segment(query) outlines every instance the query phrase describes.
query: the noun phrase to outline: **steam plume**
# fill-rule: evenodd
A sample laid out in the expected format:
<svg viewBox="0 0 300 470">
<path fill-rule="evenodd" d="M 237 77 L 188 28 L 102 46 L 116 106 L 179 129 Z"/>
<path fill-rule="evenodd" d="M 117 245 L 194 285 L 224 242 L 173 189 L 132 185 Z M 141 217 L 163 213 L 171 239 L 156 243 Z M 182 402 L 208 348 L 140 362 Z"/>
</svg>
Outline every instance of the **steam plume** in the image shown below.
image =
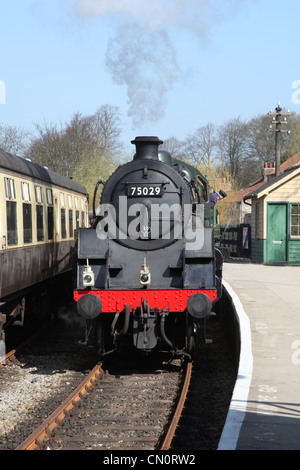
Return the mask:
<svg viewBox="0 0 300 470">
<path fill-rule="evenodd" d="M 167 99 L 167 92 L 178 78 L 179 74 L 179 69 L 176 59 L 176 54 L 172 46 L 166 33 L 159 29 L 155 34 L 146 34 L 140 26 L 136 25 L 123 25 L 119 30 L 117 35 L 109 41 L 108 48 L 106 55 L 106 63 L 112 75 L 114 81 L 118 84 L 127 86 L 128 103 L 129 105 L 128 114 L 133 120 L 133 125 L 137 125 L 139 121 L 154 121 L 158 120 L 164 116 L 164 111 Z"/>
<path fill-rule="evenodd" d="M 129 106 L 128 111 L 128 116 L 132 117 L 134 126 L 139 122 L 149 121 L 153 122 L 164 117 L 168 91 L 172 88 L 181 75 L 181 71 L 176 56 L 176 52 L 170 40 L 167 30 L 173 26 L 190 31 L 201 39 L 205 39 L 212 23 L 231 13 L 240 5 L 251 0 L 227 0 L 223 2 L 213 0 L 77 0 L 77 11 L 81 16 L 89 18 L 102 17 L 109 15 L 114 15 L 122 22 L 114 36 L 109 40 L 106 55 L 106 64 L 116 84 L 126 85 Z"/>
</svg>

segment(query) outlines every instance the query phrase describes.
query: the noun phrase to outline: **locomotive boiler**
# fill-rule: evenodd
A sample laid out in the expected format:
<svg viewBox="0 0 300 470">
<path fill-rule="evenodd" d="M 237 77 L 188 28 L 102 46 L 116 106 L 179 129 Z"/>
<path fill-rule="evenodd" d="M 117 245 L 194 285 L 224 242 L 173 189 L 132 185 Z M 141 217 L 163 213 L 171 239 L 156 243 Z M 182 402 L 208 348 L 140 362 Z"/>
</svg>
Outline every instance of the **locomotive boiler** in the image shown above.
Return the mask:
<svg viewBox="0 0 300 470">
<path fill-rule="evenodd" d="M 106 182 L 98 181 L 94 196 L 94 220 L 91 228 L 79 230 L 78 243 L 77 287 L 74 294 L 79 314 L 95 327 L 97 349 L 100 355 L 107 354 L 129 343 L 139 350 L 148 353 L 155 350 L 170 350 L 173 354 L 193 355 L 196 333 L 211 312 L 214 304 L 221 296 L 222 268 L 222 255 L 214 246 L 213 230 L 210 223 L 208 182 L 195 168 L 181 161 L 172 158 L 169 152 L 159 150 L 160 140 L 156 137 L 138 137 L 132 142 L 137 148 L 132 161 L 119 167 Z M 96 210 L 97 188 L 103 183 L 100 205 Z"/>
</svg>

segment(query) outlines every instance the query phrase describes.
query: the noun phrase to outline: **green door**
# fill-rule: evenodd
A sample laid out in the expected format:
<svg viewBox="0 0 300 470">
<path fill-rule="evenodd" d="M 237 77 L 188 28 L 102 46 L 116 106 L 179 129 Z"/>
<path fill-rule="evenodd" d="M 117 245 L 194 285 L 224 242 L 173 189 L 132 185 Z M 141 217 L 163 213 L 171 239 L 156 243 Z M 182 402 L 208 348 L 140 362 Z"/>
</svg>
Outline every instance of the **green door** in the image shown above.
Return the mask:
<svg viewBox="0 0 300 470">
<path fill-rule="evenodd" d="M 283 263 L 287 262 L 287 204 L 282 204 L 268 203 L 267 214 L 267 263 Z"/>
</svg>

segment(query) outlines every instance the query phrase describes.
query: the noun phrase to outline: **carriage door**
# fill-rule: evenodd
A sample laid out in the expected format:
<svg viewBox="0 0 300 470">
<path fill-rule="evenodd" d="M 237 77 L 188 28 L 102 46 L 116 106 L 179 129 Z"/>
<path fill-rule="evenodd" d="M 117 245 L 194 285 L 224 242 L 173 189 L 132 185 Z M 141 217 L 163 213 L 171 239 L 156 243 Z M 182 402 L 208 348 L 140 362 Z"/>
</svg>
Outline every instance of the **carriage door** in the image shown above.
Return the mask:
<svg viewBox="0 0 300 470">
<path fill-rule="evenodd" d="M 287 262 L 287 204 L 283 203 L 268 203 L 267 210 L 267 262 L 276 264 L 285 263 Z"/>
</svg>

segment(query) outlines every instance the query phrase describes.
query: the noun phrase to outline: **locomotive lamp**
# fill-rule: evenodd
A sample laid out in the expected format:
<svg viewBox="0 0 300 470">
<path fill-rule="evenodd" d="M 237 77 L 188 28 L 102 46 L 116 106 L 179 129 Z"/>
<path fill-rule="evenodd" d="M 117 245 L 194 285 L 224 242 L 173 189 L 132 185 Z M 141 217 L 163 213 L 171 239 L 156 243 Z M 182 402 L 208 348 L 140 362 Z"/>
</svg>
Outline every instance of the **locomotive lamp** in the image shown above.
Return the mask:
<svg viewBox="0 0 300 470">
<path fill-rule="evenodd" d="M 140 284 L 145 286 L 150 285 L 151 279 L 151 274 L 149 268 L 149 267 L 146 263 L 146 259 L 144 259 L 144 263 L 140 271 Z"/>
<path fill-rule="evenodd" d="M 88 258 L 87 261 L 87 265 L 84 266 L 84 269 L 82 277 L 83 277 L 83 286 L 86 287 L 90 287 L 94 286 L 94 271 L 93 273 L 91 266 L 89 265 Z"/>
</svg>

